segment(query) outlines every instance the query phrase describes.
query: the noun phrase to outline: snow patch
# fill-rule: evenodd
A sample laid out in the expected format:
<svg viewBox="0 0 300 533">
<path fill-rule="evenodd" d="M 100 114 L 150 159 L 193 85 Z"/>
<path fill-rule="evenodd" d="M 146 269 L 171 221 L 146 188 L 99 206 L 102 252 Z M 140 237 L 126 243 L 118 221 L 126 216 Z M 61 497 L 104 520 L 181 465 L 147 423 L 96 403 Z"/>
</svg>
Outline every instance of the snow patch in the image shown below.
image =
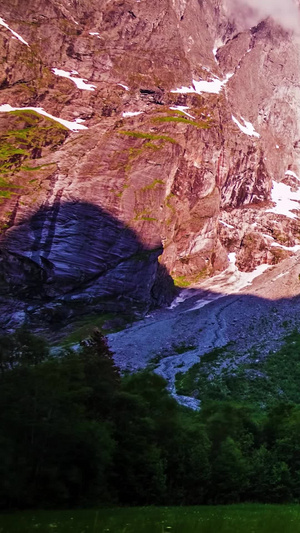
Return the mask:
<svg viewBox="0 0 300 533">
<path fill-rule="evenodd" d="M 70 130 L 75 132 L 79 130 L 88 129 L 87 127 L 77 122 L 77 121 L 73 122 L 62 119 L 54 116 L 46 112 L 43 108 L 27 107 L 13 107 L 8 104 L 5 104 L 0 106 L 0 112 L 23 111 L 34 111 L 55 121 L 63 125 Z"/>
<path fill-rule="evenodd" d="M 282 215 L 292 219 L 295 219 L 299 216 L 292 212 L 294 210 L 300 209 L 300 192 L 299 188 L 296 192 L 292 192 L 289 186 L 284 184 L 273 181 L 273 187 L 271 193 L 271 199 L 276 205 L 272 208 L 267 210 L 266 212 Z"/>
<path fill-rule="evenodd" d="M 190 254 L 195 254 L 202 250 L 205 245 L 205 241 L 204 241 L 202 236 L 200 235 L 194 239 L 191 244 L 190 250 Z M 180 255 L 180 257 L 184 256 L 185 254 Z"/>
<path fill-rule="evenodd" d="M 235 229 L 234 226 L 231 225 L 221 220 L 219 220 L 219 223 L 223 225 L 228 228 L 233 229 Z"/>
<path fill-rule="evenodd" d="M 75 71 L 68 72 L 61 69 L 56 68 L 52 68 L 52 72 L 56 75 L 62 77 L 64 77 L 74 82 L 78 89 L 83 90 L 94 91 L 96 87 L 95 85 L 90 84 L 86 83 L 87 80 L 83 78 L 73 76 L 76 75 L 79 73 Z"/>
<path fill-rule="evenodd" d="M 252 136 L 259 138 L 261 136 L 255 130 L 255 129 L 251 122 L 247 122 L 242 116 L 241 118 L 245 124 L 243 125 L 238 121 L 234 115 L 232 115 L 232 119 L 233 121 L 239 128 L 243 133 L 247 135 Z"/>
<path fill-rule="evenodd" d="M 129 87 L 123 84 L 119 83 L 117 84 L 122 87 L 127 91 L 129 91 Z"/>
<path fill-rule="evenodd" d="M 255 278 L 256 278 L 264 273 L 267 269 L 271 268 L 272 265 L 266 264 L 262 264 L 258 266 L 251 272 L 242 272 L 238 271 L 238 272 L 240 276 L 240 282 L 241 284 L 240 289 L 247 286 L 251 285 Z"/>
<path fill-rule="evenodd" d="M 272 280 L 273 282 L 287 275 L 288 273 L 289 275 L 289 271 L 282 273 L 277 276 Z"/>
<path fill-rule="evenodd" d="M 214 56 L 215 61 L 218 65 L 217 53 L 219 48 L 221 48 L 223 45 L 223 43 L 221 39 L 217 39 L 214 44 L 214 48 L 213 48 L 212 52 Z"/>
<path fill-rule="evenodd" d="M 137 116 L 143 113 L 144 112 L 139 111 L 141 112 L 123 112 L 122 115 L 124 118 L 130 117 Z"/>
<path fill-rule="evenodd" d="M 197 303 L 190 309 L 187 312 L 193 311 L 201 308 L 210 303 L 231 294 L 239 293 L 243 289 L 251 285 L 255 279 L 264 273 L 272 265 L 265 264 L 259 265 L 251 272 L 243 272 L 239 271 L 236 265 L 236 253 L 231 253 L 228 256 L 229 264 L 228 268 L 223 273 L 213 277 L 201 284 L 200 288 L 206 290 L 207 294 L 199 299 Z"/>
<path fill-rule="evenodd" d="M 300 179 L 293 171 L 287 170 L 285 173 L 286 176 L 290 176 L 295 178 L 300 181 Z"/>
<path fill-rule="evenodd" d="M 271 247 L 278 247 L 285 250 L 293 252 L 296 252 L 300 250 L 300 245 L 296 245 L 292 247 L 288 247 L 275 242 L 271 244 Z"/>
<path fill-rule="evenodd" d="M 4 26 L 7 29 L 21 42 L 27 46 L 29 46 L 29 45 L 18 33 L 11 29 L 7 23 L 0 17 L 0 25 Z"/>
<path fill-rule="evenodd" d="M 203 290 L 205 294 L 201 295 L 199 299 L 193 307 L 184 312 L 189 312 L 199 309 L 219 299 L 231 294 L 237 294 L 243 289 L 251 285 L 255 279 L 264 273 L 272 265 L 265 264 L 259 265 L 251 272 L 243 272 L 239 271 L 236 265 L 236 253 L 233 252 L 228 254 L 229 266 L 225 271 L 195 286 L 194 289 L 198 289 Z M 184 289 L 176 299 L 172 303 L 169 309 L 173 309 L 188 299 L 195 296 L 194 292 L 189 289 Z"/>
<path fill-rule="evenodd" d="M 235 265 L 236 263 L 236 253 L 229 253 L 228 256 L 229 263 Z"/>
<path fill-rule="evenodd" d="M 190 108 L 187 106 L 174 106 L 169 108 L 171 109 L 169 110 L 180 111 L 189 117 L 193 119 L 195 119 L 195 117 L 188 113 L 186 110 Z"/>
<path fill-rule="evenodd" d="M 98 36 L 99 34 L 99 32 L 89 32 L 89 35 L 94 36 Z"/>
<path fill-rule="evenodd" d="M 210 81 L 200 80 L 201 81 L 192 80 L 192 86 L 188 87 L 183 87 L 170 91 L 173 93 L 186 94 L 191 93 L 202 94 L 203 92 L 213 94 L 219 94 L 222 88 L 226 85 L 229 80 L 233 75 L 233 73 L 227 73 L 225 80 L 221 80 L 216 78 Z"/>
</svg>

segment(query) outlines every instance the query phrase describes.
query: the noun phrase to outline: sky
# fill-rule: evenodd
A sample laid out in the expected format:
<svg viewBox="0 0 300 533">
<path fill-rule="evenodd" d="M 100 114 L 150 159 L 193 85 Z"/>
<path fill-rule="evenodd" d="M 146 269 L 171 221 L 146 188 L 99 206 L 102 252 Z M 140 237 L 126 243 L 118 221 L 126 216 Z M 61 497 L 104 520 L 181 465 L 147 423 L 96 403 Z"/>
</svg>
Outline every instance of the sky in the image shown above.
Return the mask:
<svg viewBox="0 0 300 533">
<path fill-rule="evenodd" d="M 299 10 L 297 7 L 297 0 L 229 0 L 229 3 L 231 10 L 236 11 L 239 16 L 243 15 L 247 21 L 249 20 L 250 25 L 256 24 L 264 18 L 270 16 L 279 23 L 286 29 L 296 31 L 298 34 L 300 26 L 300 21 Z"/>
</svg>

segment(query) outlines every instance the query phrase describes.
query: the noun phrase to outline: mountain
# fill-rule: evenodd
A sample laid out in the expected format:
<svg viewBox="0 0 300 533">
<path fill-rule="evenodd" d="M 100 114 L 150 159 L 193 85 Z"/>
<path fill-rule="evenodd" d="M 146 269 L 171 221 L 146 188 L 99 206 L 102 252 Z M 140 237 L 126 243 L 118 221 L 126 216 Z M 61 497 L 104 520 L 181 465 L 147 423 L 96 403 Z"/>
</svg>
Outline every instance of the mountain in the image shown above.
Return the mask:
<svg viewBox="0 0 300 533">
<path fill-rule="evenodd" d="M 1 54 L 0 85 L 0 196 L 1 244 L 0 259 L 1 329 L 10 330 L 26 321 L 33 329 L 55 331 L 90 314 L 107 313 L 116 317 L 111 324 L 117 325 L 120 314 L 130 320 L 163 305 L 170 305 L 180 287 L 192 287 L 235 266 L 239 272 L 260 274 L 265 269 L 287 259 L 287 266 L 300 248 L 300 227 L 297 212 L 299 201 L 300 100 L 299 37 L 285 18 L 269 17 L 244 3 L 215 0 L 156 0 L 152 2 L 128 0 L 54 0 L 42 1 L 3 0 L 0 10 L 0 46 Z"/>
</svg>

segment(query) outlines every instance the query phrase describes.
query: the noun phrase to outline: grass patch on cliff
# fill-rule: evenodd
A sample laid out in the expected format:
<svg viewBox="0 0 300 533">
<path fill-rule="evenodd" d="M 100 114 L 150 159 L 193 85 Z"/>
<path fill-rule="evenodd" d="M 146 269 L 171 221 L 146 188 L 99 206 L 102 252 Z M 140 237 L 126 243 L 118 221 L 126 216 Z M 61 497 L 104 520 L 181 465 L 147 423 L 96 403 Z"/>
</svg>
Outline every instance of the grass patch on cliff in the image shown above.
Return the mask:
<svg viewBox="0 0 300 533">
<path fill-rule="evenodd" d="M 25 165 L 23 165 L 20 167 L 20 171 L 21 170 L 32 172 L 39 171 L 47 168 L 50 166 L 56 165 L 56 163 L 47 163 L 49 164 L 45 164 L 33 167 Z"/>
<path fill-rule="evenodd" d="M 158 186 L 163 186 L 164 184 L 163 180 L 159 179 L 154 179 L 151 183 L 145 186 L 141 189 L 142 191 L 151 190 L 155 189 L 157 185 Z"/>
<path fill-rule="evenodd" d="M 172 275 L 174 282 L 176 286 L 182 288 L 186 288 L 197 283 L 202 279 L 206 278 L 209 274 L 210 272 L 208 268 L 205 268 L 195 274 L 192 274 L 188 276 L 180 275 L 182 276 L 174 276 Z M 189 257 L 185 257 L 187 258 L 181 258 L 181 262 L 187 264 L 189 263 Z"/>
<path fill-rule="evenodd" d="M 58 344 L 62 344 L 64 346 L 70 346 L 79 343 L 83 340 L 89 337 L 93 332 L 95 328 L 102 330 L 103 326 L 104 326 L 111 321 L 113 323 L 114 319 L 115 319 L 119 316 L 114 313 L 103 313 L 95 315 L 90 315 L 79 320 L 73 324 L 72 329 L 73 329 L 67 336 L 63 338 L 63 342 L 59 341 Z M 108 327 L 107 332 L 115 331 L 115 327 L 110 330 Z M 124 322 L 126 323 L 126 319 Z"/>
<path fill-rule="evenodd" d="M 110 164 L 112 169 L 124 169 L 125 173 L 130 172 L 135 161 L 142 155 L 146 158 L 146 153 L 157 152 L 164 147 L 165 143 L 160 140 L 156 145 L 155 142 L 148 141 L 144 143 L 138 147 L 130 147 L 124 150 L 118 150 L 113 153 Z"/>
<path fill-rule="evenodd" d="M 173 277 L 173 279 L 175 286 L 182 288 L 186 288 L 190 286 L 191 285 L 191 281 L 185 276 L 176 276 L 178 277 Z"/>
<path fill-rule="evenodd" d="M 9 116 L 16 117 L 26 122 L 26 127 L 35 126 L 43 120 L 48 126 L 51 125 L 55 127 L 55 129 L 63 131 L 67 133 L 69 131 L 67 127 L 53 119 L 49 117 L 43 115 L 33 110 L 23 109 L 25 110 L 17 110 L 8 112 Z"/>
<path fill-rule="evenodd" d="M 176 199 L 176 196 L 172 193 L 170 193 L 165 199 L 165 204 L 167 208 L 171 211 L 171 215 L 169 219 L 166 222 L 168 226 L 172 221 L 172 216 L 176 214 L 176 210 L 174 206 L 172 204 L 173 199 Z"/>
<path fill-rule="evenodd" d="M 155 141 L 160 141 L 169 142 L 173 144 L 178 144 L 176 140 L 173 138 L 169 136 L 165 135 L 153 134 L 135 131 L 124 130 L 120 130 L 117 134 L 124 135 L 138 139 L 145 139 Z"/>
<path fill-rule="evenodd" d="M 29 152 L 26 150 L 16 147 L 11 144 L 3 142 L 0 145 L 0 161 L 6 161 L 7 159 L 11 159 L 12 157 L 21 155 L 24 156 L 29 156 Z"/>
<path fill-rule="evenodd" d="M 14 195 L 16 194 L 16 189 L 13 184 L 9 183 L 9 182 L 5 177 L 0 175 L 0 201 L 6 199 L 10 198 Z M 5 229 L 6 228 L 2 225 L 1 229 Z"/>
<path fill-rule="evenodd" d="M 153 118 L 153 122 L 168 123 L 182 123 L 184 124 L 193 126 L 199 129 L 208 129 L 210 126 L 208 122 L 199 122 L 189 119 L 182 117 L 166 116 L 168 117 L 158 117 L 154 119 Z"/>
<path fill-rule="evenodd" d="M 51 150 L 54 150 L 63 143 L 69 131 L 65 127 L 51 119 L 40 115 L 34 111 L 14 111 L 7 114 L 7 120 L 8 128 L 0 134 L 0 174 L 2 178 L 0 182 L 0 197 L 5 198 L 9 198 L 14 192 L 8 191 L 11 187 L 20 188 L 21 185 L 15 186 L 16 176 L 20 170 L 29 171 L 38 171 L 47 165 L 35 166 L 35 167 L 24 164 L 27 160 L 40 158 L 42 154 L 42 149 L 47 147 Z"/>
<path fill-rule="evenodd" d="M 142 216 L 139 218 L 134 220 L 137 220 L 151 222 L 156 222 L 159 220 L 153 217 Z"/>
<path fill-rule="evenodd" d="M 14 195 L 18 193 L 16 192 L 15 192 L 7 190 L 0 190 L 0 198 L 7 199 L 11 198 Z M 2 225 L 2 229 L 4 228 Z"/>
<path fill-rule="evenodd" d="M 147 210 L 145 210 L 139 213 L 136 213 L 136 215 L 133 220 L 136 221 L 140 221 L 157 222 L 158 219 L 152 216 L 152 214 Z"/>
<path fill-rule="evenodd" d="M 202 401 L 226 401 L 231 400 L 243 403 L 247 403 L 266 408 L 275 404 L 279 401 L 300 403 L 300 334 L 296 331 L 287 337 L 282 348 L 275 353 L 271 353 L 266 357 L 260 358 L 259 351 L 252 352 L 245 362 L 243 358 L 239 361 L 238 354 L 229 346 L 213 350 L 201 356 L 200 361 L 192 367 L 185 373 L 178 372 L 176 376 L 176 389 L 178 394 L 189 395 L 196 390 L 198 398 Z"/>
</svg>

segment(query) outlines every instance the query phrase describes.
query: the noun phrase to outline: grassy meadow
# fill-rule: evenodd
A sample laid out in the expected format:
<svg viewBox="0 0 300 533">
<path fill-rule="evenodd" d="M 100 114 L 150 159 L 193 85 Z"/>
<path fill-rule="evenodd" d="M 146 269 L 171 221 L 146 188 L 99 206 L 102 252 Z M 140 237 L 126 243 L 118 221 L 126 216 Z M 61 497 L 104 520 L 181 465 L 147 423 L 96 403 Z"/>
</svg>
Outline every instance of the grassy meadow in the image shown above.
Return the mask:
<svg viewBox="0 0 300 533">
<path fill-rule="evenodd" d="M 59 511 L 29 511 L 12 514 L 1 514 L 0 519 L 0 533 L 7 533 L 49 532 L 62 533 L 172 533 L 300 533 L 300 505 L 256 505 L 248 504 L 246 505 L 218 506 L 186 507 L 156 507 L 118 508 L 94 510 Z"/>
</svg>

